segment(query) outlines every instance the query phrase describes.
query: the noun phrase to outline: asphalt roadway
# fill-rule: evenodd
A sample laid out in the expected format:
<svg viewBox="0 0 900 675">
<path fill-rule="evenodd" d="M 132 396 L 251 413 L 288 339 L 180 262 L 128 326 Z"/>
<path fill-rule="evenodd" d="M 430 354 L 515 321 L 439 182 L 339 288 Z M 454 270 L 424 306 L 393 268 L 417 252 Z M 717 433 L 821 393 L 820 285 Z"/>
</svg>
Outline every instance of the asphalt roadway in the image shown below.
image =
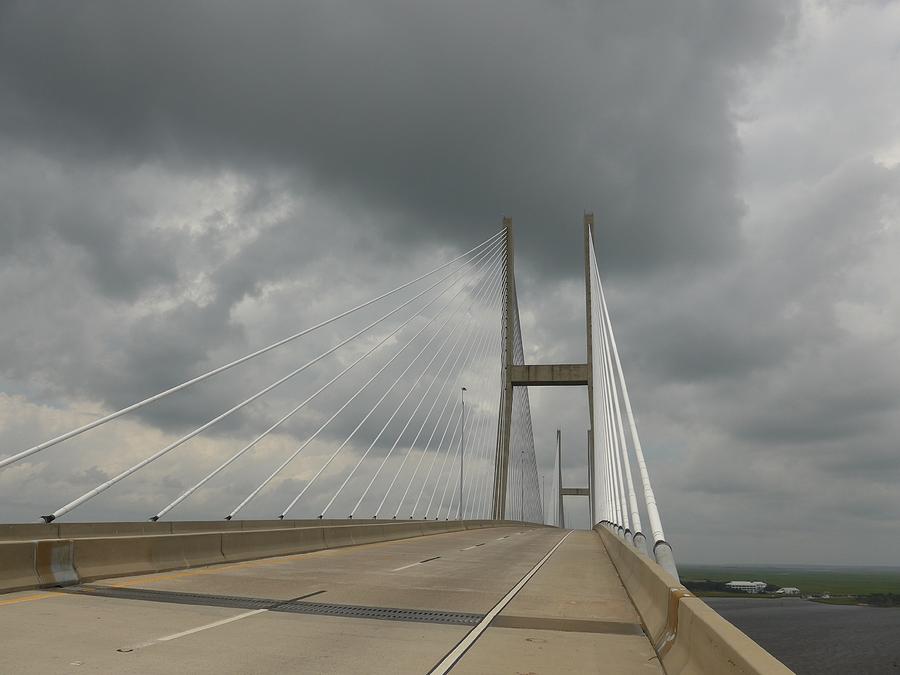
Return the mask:
<svg viewBox="0 0 900 675">
<path fill-rule="evenodd" d="M 159 574 L 111 579 L 75 587 L 0 595 L 0 672 L 5 673 L 524 673 L 662 673 L 654 651 L 596 533 L 545 528 L 501 527 L 437 535 Z"/>
</svg>

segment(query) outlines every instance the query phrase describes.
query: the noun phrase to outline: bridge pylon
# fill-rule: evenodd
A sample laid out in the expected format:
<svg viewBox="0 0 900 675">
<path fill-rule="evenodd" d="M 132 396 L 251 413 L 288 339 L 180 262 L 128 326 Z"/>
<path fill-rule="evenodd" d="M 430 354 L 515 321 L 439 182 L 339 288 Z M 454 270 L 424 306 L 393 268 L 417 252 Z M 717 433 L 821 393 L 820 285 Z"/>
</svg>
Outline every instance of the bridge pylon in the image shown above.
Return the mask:
<svg viewBox="0 0 900 675">
<path fill-rule="evenodd" d="M 515 283 L 512 218 L 503 217 L 503 225 L 505 229 L 506 263 L 503 315 L 503 377 L 499 417 L 497 449 L 495 464 L 492 517 L 496 520 L 505 520 L 508 485 L 509 456 L 510 450 L 514 387 L 531 386 L 587 386 L 591 429 L 594 427 L 592 338 L 591 273 L 591 243 L 593 239 L 594 217 L 592 213 L 584 213 L 585 314 L 586 320 L 586 359 L 585 363 L 565 364 L 532 364 L 516 363 L 515 336 L 518 326 L 518 308 Z M 593 486 L 593 460 L 589 464 L 589 485 Z M 594 525 L 593 493 L 591 489 L 591 518 Z M 589 455 L 592 448 L 589 441 Z"/>
</svg>

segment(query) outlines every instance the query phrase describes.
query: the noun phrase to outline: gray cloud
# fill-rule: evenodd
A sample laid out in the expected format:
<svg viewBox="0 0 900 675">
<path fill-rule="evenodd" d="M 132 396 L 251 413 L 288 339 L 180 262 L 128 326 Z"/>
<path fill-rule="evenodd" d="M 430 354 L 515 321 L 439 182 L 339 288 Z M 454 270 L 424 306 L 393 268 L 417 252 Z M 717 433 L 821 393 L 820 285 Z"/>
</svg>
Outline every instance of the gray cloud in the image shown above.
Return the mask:
<svg viewBox="0 0 900 675">
<path fill-rule="evenodd" d="M 166 387 L 309 325 L 446 260 L 495 231 L 502 213 L 515 216 L 519 294 L 528 359 L 574 361 L 584 355 L 580 217 L 585 208 L 598 214 L 598 255 L 665 522 L 681 559 L 884 562 L 897 552 L 886 542 L 900 503 L 887 485 L 898 477 L 897 282 L 900 139 L 891 123 L 900 102 L 891 85 L 897 57 L 889 29 L 897 7 L 874 3 L 682 2 L 665 3 L 493 3 L 267 3 L 263 8 L 236 3 L 85 3 L 48 7 L 12 2 L 0 6 L 0 375 L 3 454 Z M 337 324 L 183 396 L 0 475 L 2 519 L 30 519 L 49 506 L 39 495 L 70 497 L 233 404 L 349 333 L 351 322 Z M 146 517 L 310 393 L 365 348 L 360 342 L 149 468 L 143 481 L 124 483 L 79 512 L 83 518 Z M 178 512 L 183 517 L 219 517 L 281 461 L 378 366 L 366 364 Z M 565 429 L 568 483 L 583 483 L 586 409 L 581 392 L 532 391 L 540 471 L 549 475 L 555 428 Z M 378 397 L 367 391 L 246 513 L 268 517 L 299 489 Z M 314 515 L 398 402 L 408 377 L 301 507 Z M 823 551 L 813 536 L 839 524 L 853 524 L 838 551 Z M 372 452 L 380 460 L 398 430 L 394 424 Z M 375 308 L 356 317 L 357 326 L 378 316 Z M 853 548 L 868 533 L 882 544 Z"/>
</svg>

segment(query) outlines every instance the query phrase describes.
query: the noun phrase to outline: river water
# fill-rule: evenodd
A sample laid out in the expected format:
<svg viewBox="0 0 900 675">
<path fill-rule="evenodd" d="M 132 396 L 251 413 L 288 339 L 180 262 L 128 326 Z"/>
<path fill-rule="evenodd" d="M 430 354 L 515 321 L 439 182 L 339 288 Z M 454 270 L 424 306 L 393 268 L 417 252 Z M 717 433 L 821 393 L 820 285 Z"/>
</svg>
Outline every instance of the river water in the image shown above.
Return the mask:
<svg viewBox="0 0 900 675">
<path fill-rule="evenodd" d="M 797 599 L 702 598 L 705 602 L 789 667 L 800 675 L 900 675 L 900 608 L 882 608 L 830 605 Z"/>
</svg>

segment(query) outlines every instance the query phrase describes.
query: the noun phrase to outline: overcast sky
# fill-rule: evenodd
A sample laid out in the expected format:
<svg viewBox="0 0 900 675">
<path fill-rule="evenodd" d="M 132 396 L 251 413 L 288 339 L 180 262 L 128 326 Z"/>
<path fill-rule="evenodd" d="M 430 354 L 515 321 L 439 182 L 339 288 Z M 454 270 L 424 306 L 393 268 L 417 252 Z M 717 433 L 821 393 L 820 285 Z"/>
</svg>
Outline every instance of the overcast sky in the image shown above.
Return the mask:
<svg viewBox="0 0 900 675">
<path fill-rule="evenodd" d="M 581 213 L 596 213 L 598 259 L 667 535 L 680 561 L 895 564 L 900 550 L 900 86 L 900 3 L 883 1 L 677 0 L 654 2 L 328 2 L 310 3 L 134 2 L 0 3 L 0 457 L 22 449 L 310 325 L 451 258 L 495 233 L 504 214 L 515 219 L 518 291 L 527 361 L 560 362 L 585 358 Z M 260 365 L 46 451 L 0 473 L 0 521 L 33 521 L 271 381 L 350 329 L 341 325 L 269 356 Z M 68 517 L 72 519 L 145 519 L 262 429 L 249 413 L 192 442 Z M 219 518 L 341 400 L 338 392 L 315 405 L 238 469 L 172 514 L 180 518 Z M 583 482 L 587 411 L 583 391 L 532 390 L 535 439 L 541 471 L 550 474 L 556 426 L 563 428 L 568 484 Z M 245 514 L 271 518 L 353 425 L 349 420 L 328 434 Z M 334 363 L 254 411 L 267 421 L 335 370 Z M 587 522 L 572 503 L 573 523 Z"/>
</svg>

